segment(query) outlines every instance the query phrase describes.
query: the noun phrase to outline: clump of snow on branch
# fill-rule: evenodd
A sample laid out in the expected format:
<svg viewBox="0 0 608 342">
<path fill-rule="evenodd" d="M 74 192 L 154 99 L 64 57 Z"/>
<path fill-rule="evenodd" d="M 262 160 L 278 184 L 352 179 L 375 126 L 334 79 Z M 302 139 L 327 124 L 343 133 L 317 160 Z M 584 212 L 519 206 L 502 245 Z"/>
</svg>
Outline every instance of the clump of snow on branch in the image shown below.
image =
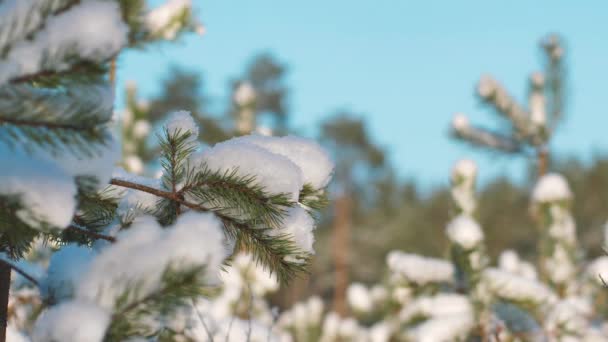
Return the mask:
<svg viewBox="0 0 608 342">
<path fill-rule="evenodd" d="M 230 172 L 235 171 L 238 175 L 245 176 L 255 175 L 255 179 L 260 186 L 263 186 L 266 191 L 271 194 L 287 194 L 292 201 L 297 201 L 300 190 L 303 185 L 303 178 L 301 169 L 287 158 L 251 144 L 242 143 L 232 140 L 217 144 L 211 148 L 203 151 L 192 154 L 190 161 L 190 166 L 197 167 L 204 164 L 212 171 Z"/>
<path fill-rule="evenodd" d="M 177 111 L 170 114 L 165 126 L 169 135 L 185 134 L 189 134 L 189 137 L 187 139 L 191 144 L 195 143 L 198 137 L 199 132 L 199 128 L 189 112 L 187 111 Z"/>
<path fill-rule="evenodd" d="M 75 287 L 79 284 L 80 279 L 87 269 L 93 257 L 93 253 L 89 247 L 69 245 L 62 248 L 58 251 L 52 254 L 46 276 L 41 285 L 42 294 L 44 298 L 51 299 L 54 301 L 61 301 L 69 298 L 73 296 Z"/>
<path fill-rule="evenodd" d="M 306 210 L 300 207 L 289 208 L 287 215 L 283 221 L 281 228 L 273 230 L 272 234 L 285 234 L 291 237 L 300 250 L 314 255 L 313 242 L 314 244 L 314 238 L 313 229 L 315 228 L 315 224 L 314 220 Z"/>
<path fill-rule="evenodd" d="M 12 46 L 4 61 L 0 62 L 0 86 L 11 78 L 20 75 L 37 73 L 41 70 L 52 70 L 61 71 L 69 67 L 67 60 L 72 56 L 76 55 L 83 60 L 102 62 L 112 57 L 123 47 L 127 44 L 128 27 L 122 20 L 121 11 L 118 4 L 114 2 L 91 0 L 75 5 L 66 11 L 50 17 L 45 23 L 45 29 L 37 33 L 30 39 L 21 41 Z M 25 15 L 21 11 L 19 15 Z"/>
<path fill-rule="evenodd" d="M 481 228 L 478 223 L 466 215 L 460 215 L 455 218 L 447 225 L 446 230 L 447 236 L 452 242 L 457 244 L 466 249 L 471 249 L 477 246 L 483 240 L 484 236 Z"/>
<path fill-rule="evenodd" d="M 92 303 L 83 301 L 69 301 L 55 306 L 43 313 L 36 322 L 32 336 L 32 342 L 39 342 L 72 341 L 85 342 L 97 342 L 102 341 L 106 330 L 110 322 L 110 316 L 109 312 Z"/>
<path fill-rule="evenodd" d="M 117 235 L 118 241 L 105 249 L 92 261 L 90 267 L 76 288 L 76 297 L 95 302 L 102 307 L 110 309 L 114 306 L 118 297 L 134 284 L 138 284 L 138 296 L 142 297 L 158 289 L 164 271 L 170 268 L 175 271 L 205 265 L 207 279 L 217 279 L 220 265 L 227 255 L 219 220 L 210 214 L 190 212 L 179 217 L 174 226 L 163 230 L 152 218 L 144 217 L 137 218 L 130 229 Z"/>
<path fill-rule="evenodd" d="M 24 223 L 37 228 L 44 228 L 42 222 L 58 228 L 64 228 L 70 224 L 76 207 L 76 186 L 73 179 L 54 163 L 35 159 L 19 151 L 9 151 L 0 145 L 0 154 L 12 156 L 10 162 L 6 160 L 0 170 L 0 194 L 8 196 L 19 196 L 20 200 L 23 205 L 22 209 L 17 210 L 16 214 Z"/>
<path fill-rule="evenodd" d="M 302 170 L 304 184 L 310 184 L 315 189 L 322 189 L 327 185 L 332 175 L 334 164 L 325 150 L 315 142 L 311 140 L 293 136 L 277 137 L 273 137 L 258 135 L 250 135 L 235 139 L 235 141 L 249 143 L 263 148 L 269 151 L 288 158 Z"/>
<path fill-rule="evenodd" d="M 520 276 L 494 268 L 488 268 L 483 273 L 482 278 L 484 283 L 489 291 L 502 298 L 517 301 L 527 301 L 538 304 L 551 303 L 557 299 L 555 295 L 549 287 L 538 281 Z"/>
<path fill-rule="evenodd" d="M 550 174 L 544 175 L 538 182 L 534 188 L 532 194 L 532 199 L 534 202 L 541 203 L 558 201 L 570 199 L 572 194 L 567 182 L 563 176 L 551 172 Z"/>
<path fill-rule="evenodd" d="M 373 302 L 368 290 L 363 284 L 355 282 L 350 284 L 347 289 L 347 298 L 348 302 L 352 309 L 358 312 L 363 312 L 363 313 L 371 311 L 373 307 Z"/>
<path fill-rule="evenodd" d="M 413 254 L 404 253 L 399 251 L 391 251 L 387 257 L 387 264 L 395 276 L 403 277 L 407 281 L 421 285 L 427 284 L 433 282 L 451 282 L 455 271 L 451 263 L 439 259 L 429 258 Z"/>
<path fill-rule="evenodd" d="M 498 267 L 503 270 L 529 279 L 537 279 L 537 273 L 535 267 L 530 263 L 520 259 L 519 255 L 515 251 L 511 250 L 505 250 L 499 255 L 498 262 Z"/>
</svg>

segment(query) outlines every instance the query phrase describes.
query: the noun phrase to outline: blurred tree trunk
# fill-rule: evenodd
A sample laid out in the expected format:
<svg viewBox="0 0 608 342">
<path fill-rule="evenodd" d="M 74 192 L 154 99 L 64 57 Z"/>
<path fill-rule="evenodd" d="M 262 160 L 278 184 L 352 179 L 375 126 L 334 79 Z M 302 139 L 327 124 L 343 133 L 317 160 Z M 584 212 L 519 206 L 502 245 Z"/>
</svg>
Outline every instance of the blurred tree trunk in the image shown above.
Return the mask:
<svg viewBox="0 0 608 342">
<path fill-rule="evenodd" d="M 349 256 L 351 213 L 352 205 L 350 195 L 345 193 L 335 201 L 335 206 L 333 246 L 335 269 L 335 284 L 333 310 L 341 316 L 347 315 L 346 294 L 349 278 Z"/>
<path fill-rule="evenodd" d="M 549 161 L 549 152 L 547 147 L 546 146 L 542 146 L 537 149 L 537 178 L 539 179 L 544 175 L 547 173 Z"/>
<path fill-rule="evenodd" d="M 6 263 L 2 262 L 0 265 L 0 325 L 0 342 L 6 342 L 6 330 L 8 322 L 8 309 L 9 295 L 11 279 L 11 270 L 10 266 Z"/>
</svg>

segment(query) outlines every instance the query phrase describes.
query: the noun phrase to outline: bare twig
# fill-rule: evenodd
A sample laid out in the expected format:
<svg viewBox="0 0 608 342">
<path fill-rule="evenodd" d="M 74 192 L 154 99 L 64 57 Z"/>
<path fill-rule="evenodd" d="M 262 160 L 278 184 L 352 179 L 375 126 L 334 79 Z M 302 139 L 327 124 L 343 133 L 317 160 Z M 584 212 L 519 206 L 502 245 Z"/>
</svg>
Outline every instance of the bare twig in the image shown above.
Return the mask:
<svg viewBox="0 0 608 342">
<path fill-rule="evenodd" d="M 100 239 L 108 241 L 113 243 L 116 242 L 116 238 L 111 236 L 101 234 L 85 229 L 78 227 L 74 225 L 71 225 L 66 228 L 67 231 L 70 231 L 85 235 L 86 235 L 95 239 Z"/>
</svg>

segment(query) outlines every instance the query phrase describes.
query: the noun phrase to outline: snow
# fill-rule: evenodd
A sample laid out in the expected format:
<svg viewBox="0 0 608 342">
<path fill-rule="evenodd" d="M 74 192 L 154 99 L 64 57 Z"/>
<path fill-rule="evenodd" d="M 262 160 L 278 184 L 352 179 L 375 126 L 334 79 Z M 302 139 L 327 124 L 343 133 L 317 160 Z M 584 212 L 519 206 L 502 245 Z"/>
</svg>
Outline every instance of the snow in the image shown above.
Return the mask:
<svg viewBox="0 0 608 342">
<path fill-rule="evenodd" d="M 529 97 L 529 104 L 528 104 L 530 112 L 530 119 L 532 124 L 542 127 L 546 125 L 545 97 L 541 90 L 533 90 Z"/>
<path fill-rule="evenodd" d="M 532 264 L 528 262 L 521 260 L 518 255 L 514 250 L 504 250 L 499 256 L 498 261 L 498 265 L 500 269 L 523 277 L 529 279 L 537 279 L 537 274 L 536 270 Z"/>
<path fill-rule="evenodd" d="M 399 251 L 391 251 L 387 257 L 387 263 L 391 271 L 411 282 L 413 282 L 419 285 L 423 285 L 434 282 L 448 282 L 452 281 L 454 273 L 453 265 L 443 260 L 433 258 L 429 258 L 413 254 L 404 253 Z"/>
<path fill-rule="evenodd" d="M 562 175 L 554 173 L 550 173 L 545 175 L 538 181 L 533 190 L 532 195 L 532 201 L 539 203 L 544 203 L 565 200 L 572 198 L 572 194 L 566 179 Z"/>
<path fill-rule="evenodd" d="M 492 76 L 488 75 L 482 75 L 478 83 L 477 90 L 478 95 L 482 97 L 483 98 L 487 98 L 493 95 L 496 90 L 497 86 L 497 82 Z"/>
<path fill-rule="evenodd" d="M 44 12 L 53 12 L 67 4 L 70 0 L 54 0 L 50 1 L 30 0 L 7 0 L 0 3 L 0 51 L 12 42 L 18 41 L 23 39 L 40 27 L 45 19 Z"/>
<path fill-rule="evenodd" d="M 141 139 L 147 137 L 151 130 L 151 126 L 149 122 L 150 121 L 140 119 L 136 121 L 133 125 L 133 135 L 137 138 Z M 198 132 L 198 127 L 197 130 Z"/>
<path fill-rule="evenodd" d="M 456 113 L 453 118 L 452 121 L 452 127 L 457 131 L 466 130 L 469 126 L 469 121 L 466 115 L 461 113 Z"/>
<path fill-rule="evenodd" d="M 232 319 L 221 322 L 217 333 L 213 337 L 213 341 L 238 342 L 246 341 L 257 342 L 278 342 L 279 338 L 272 333 L 270 327 L 253 320 L 248 321 L 236 318 Z"/>
<path fill-rule="evenodd" d="M 107 186 L 111 178 L 115 165 L 119 162 L 121 154 L 121 147 L 114 133 L 109 140 L 106 145 L 98 147 L 92 156 L 82 156 L 71 153 L 62 153 L 58 155 L 48 156 L 49 159 L 53 159 L 65 172 L 75 177 L 82 176 L 93 177 L 96 181 L 96 185 L 97 189 L 102 189 Z"/>
<path fill-rule="evenodd" d="M 169 0 L 160 6 L 148 12 L 145 18 L 145 24 L 148 30 L 154 35 L 161 35 L 165 39 L 170 40 L 175 38 L 181 27 L 179 22 L 175 20 L 180 18 L 185 11 L 189 11 L 192 5 L 192 0 Z"/>
<path fill-rule="evenodd" d="M 6 329 L 6 341 L 9 342 L 28 342 L 31 340 L 28 338 L 24 335 L 16 328 L 11 324 L 9 323 Z"/>
<path fill-rule="evenodd" d="M 0 166 L 0 194 L 8 196 L 18 196 L 23 208 L 16 211 L 16 215 L 25 223 L 36 229 L 44 229 L 43 222 L 57 228 L 64 228 L 70 224 L 76 207 L 76 201 L 75 197 L 77 192 L 76 186 L 72 178 L 53 162 L 35 159 L 19 149 L 11 150 L 0 144 Z"/>
<path fill-rule="evenodd" d="M 422 342 L 449 342 L 464 339 L 474 324 L 473 316 L 471 314 L 467 315 L 457 314 L 437 317 L 426 321 L 418 325 L 409 331 L 407 336 L 413 341 Z"/>
<path fill-rule="evenodd" d="M 225 271 L 220 273 L 220 278 L 225 288 L 236 289 L 238 293 L 244 288 L 251 290 L 255 296 L 261 296 L 278 290 L 279 285 L 276 274 L 272 273 L 261 265 L 256 262 L 251 255 L 242 252 L 234 256 L 229 267 L 225 267 Z"/>
<path fill-rule="evenodd" d="M 139 174 L 143 172 L 145 166 L 144 165 L 143 161 L 138 156 L 134 155 L 128 155 L 124 157 L 124 164 L 127 169 L 132 172 Z"/>
<path fill-rule="evenodd" d="M 51 299 L 56 302 L 70 298 L 73 294 L 74 290 L 80 279 L 87 269 L 93 257 L 93 252 L 88 247 L 84 246 L 69 245 L 52 254 L 45 279 L 41 283 L 41 290 L 43 298 Z"/>
<path fill-rule="evenodd" d="M 589 317 L 593 314 L 593 309 L 592 304 L 588 298 L 576 297 L 569 297 L 558 302 L 553 306 L 546 316 L 544 325 L 546 330 L 550 332 L 567 332 L 570 334 L 583 334 L 588 331 L 591 327 L 587 319 Z"/>
<path fill-rule="evenodd" d="M 603 285 L 603 280 L 608 282 L 608 256 L 603 255 L 595 259 L 588 265 L 586 269 L 586 273 L 591 279 L 595 280 L 599 284 Z"/>
<path fill-rule="evenodd" d="M 467 215 L 460 215 L 455 218 L 447 225 L 446 230 L 447 235 L 450 241 L 459 245 L 465 249 L 471 249 L 483 242 L 484 236 L 481 228 L 477 222 Z"/>
<path fill-rule="evenodd" d="M 113 56 L 123 47 L 127 44 L 128 27 L 122 20 L 122 15 L 119 5 L 114 2 L 95 0 L 90 0 L 79 4 L 66 11 L 54 16 L 50 16 L 45 22 L 44 29 L 36 33 L 31 40 L 22 40 L 14 44 L 3 62 L 0 62 L 0 85 L 4 83 L 11 78 L 21 75 L 33 74 L 43 70 L 66 70 L 69 66 L 70 56 L 77 54 L 81 60 L 98 61 L 104 61 Z"/>
<path fill-rule="evenodd" d="M 162 229 L 152 217 L 140 217 L 135 220 L 129 229 L 118 234 L 116 242 L 100 252 L 82 278 L 76 289 L 76 298 L 95 302 L 102 307 L 109 309 L 113 308 L 118 297 L 137 283 L 138 291 L 130 300 L 135 300 L 160 289 L 163 272 L 169 267 L 176 271 L 189 269 L 190 267 L 205 265 L 205 281 L 217 280 L 221 263 L 228 254 L 224 244 L 224 236 L 218 219 L 213 214 L 189 212 L 180 216 L 174 226 Z"/>
<path fill-rule="evenodd" d="M 452 169 L 452 178 L 453 182 L 457 182 L 458 179 L 471 180 L 475 180 L 477 173 L 477 166 L 475 162 L 469 159 L 461 159 L 455 163 Z"/>
<path fill-rule="evenodd" d="M 52 307 L 41 315 L 36 322 L 34 328 L 32 335 L 32 342 L 38 342 L 75 341 L 82 342 L 100 342 L 104 339 L 105 332 L 110 322 L 110 316 L 109 312 L 91 303 L 80 301 L 70 301 Z"/>
<path fill-rule="evenodd" d="M 368 290 L 363 284 L 357 282 L 353 282 L 348 286 L 346 294 L 347 300 L 350 306 L 355 312 L 364 313 L 370 312 L 373 308 L 373 304 L 372 299 Z"/>
<path fill-rule="evenodd" d="M 451 316 L 457 315 L 472 316 L 473 312 L 472 305 L 467 296 L 456 294 L 440 294 L 433 296 L 422 296 L 417 298 L 411 303 L 405 306 L 399 314 L 400 321 L 407 322 L 420 316 L 430 317 Z"/>
<path fill-rule="evenodd" d="M 255 101 L 256 95 L 255 89 L 253 87 L 249 82 L 241 82 L 235 90 L 233 99 L 236 104 L 240 106 L 247 106 Z"/>
<path fill-rule="evenodd" d="M 255 176 L 255 181 L 269 193 L 274 194 L 284 193 L 288 195 L 289 200 L 296 202 L 299 197 L 299 192 L 303 185 L 302 173 L 299 167 L 286 157 L 270 152 L 263 148 L 250 144 L 240 142 L 236 139 L 232 139 L 225 142 L 219 143 L 207 150 L 193 153 L 190 158 L 190 167 L 199 167 L 205 164 L 211 171 L 230 172 L 234 171 L 241 177 Z"/>
<path fill-rule="evenodd" d="M 189 112 L 187 111 L 175 111 L 170 114 L 165 124 L 165 126 L 169 134 L 170 135 L 174 135 L 179 133 L 184 135 L 187 131 L 190 135 L 187 140 L 191 143 L 195 143 L 198 137 L 199 132 L 199 128 Z"/>
<path fill-rule="evenodd" d="M 249 143 L 260 147 L 289 159 L 302 170 L 303 180 L 305 184 L 310 184 L 315 189 L 321 189 L 326 187 L 330 180 L 334 169 L 334 164 L 329 155 L 319 144 L 312 140 L 294 136 L 277 137 L 273 137 L 258 135 L 249 135 L 234 139 L 235 141 Z"/>
<path fill-rule="evenodd" d="M 117 195 L 121 195 L 121 198 L 118 204 L 117 214 L 123 218 L 129 215 L 136 215 L 153 212 L 157 208 L 157 204 L 160 198 L 155 195 L 143 191 L 132 189 L 128 189 L 123 187 L 115 186 L 112 188 L 116 190 Z M 128 172 L 121 168 L 115 168 L 112 176 L 114 179 L 127 181 L 161 190 L 162 188 L 162 183 L 160 178 L 152 178 L 136 175 Z"/>
<path fill-rule="evenodd" d="M 290 236 L 300 250 L 307 253 L 314 254 L 314 247 L 313 249 L 314 238 L 313 229 L 315 228 L 315 224 L 314 220 L 306 210 L 300 207 L 289 208 L 286 216 L 283 221 L 282 227 L 273 231 L 274 234 L 286 234 Z"/>
<path fill-rule="evenodd" d="M 501 270 L 494 268 L 487 268 L 482 274 L 482 280 L 489 290 L 496 295 L 507 300 L 520 301 L 529 301 L 537 304 L 550 303 L 555 301 L 556 297 L 546 285 L 535 280 L 529 279 Z"/>
</svg>

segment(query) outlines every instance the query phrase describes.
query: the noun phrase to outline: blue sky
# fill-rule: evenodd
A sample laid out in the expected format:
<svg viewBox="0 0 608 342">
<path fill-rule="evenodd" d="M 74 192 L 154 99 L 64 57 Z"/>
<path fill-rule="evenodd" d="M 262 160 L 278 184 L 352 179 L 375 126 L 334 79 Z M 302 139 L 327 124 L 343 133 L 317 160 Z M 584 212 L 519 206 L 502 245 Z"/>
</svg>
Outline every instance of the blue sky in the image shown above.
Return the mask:
<svg viewBox="0 0 608 342">
<path fill-rule="evenodd" d="M 314 134 L 315 124 L 337 109 L 345 108 L 361 114 L 370 125 L 374 138 L 389 151 L 392 160 L 403 176 L 413 177 L 428 185 L 445 183 L 451 163 L 464 156 L 478 161 L 483 180 L 504 173 L 516 179 L 521 178 L 523 162 L 507 158 L 497 158 L 451 141 L 446 134 L 453 112 L 466 112 L 473 122 L 492 125 L 495 121 L 492 114 L 482 109 L 473 95 L 474 84 L 482 73 L 492 73 L 519 99 L 524 101 L 528 74 L 541 68 L 537 41 L 548 32 L 559 32 L 567 41 L 567 55 L 570 85 L 568 116 L 554 139 L 553 150 L 558 155 L 575 155 L 588 161 L 592 156 L 608 151 L 606 96 L 608 75 L 608 27 L 606 23 L 607 1 L 576 2 L 555 0 L 465 1 L 314 0 L 302 1 L 268 0 L 193 0 L 208 33 L 202 37 L 190 36 L 177 45 L 167 45 L 144 52 L 128 52 L 121 56 L 119 67 L 119 90 L 129 80 L 135 80 L 144 95 L 157 92 L 160 79 L 172 63 L 203 72 L 210 95 L 218 97 L 225 96 L 229 79 L 240 74 L 245 64 L 256 53 L 270 51 L 289 66 L 288 82 L 292 91 L 289 103 L 293 125 L 310 135 Z"/>
</svg>

